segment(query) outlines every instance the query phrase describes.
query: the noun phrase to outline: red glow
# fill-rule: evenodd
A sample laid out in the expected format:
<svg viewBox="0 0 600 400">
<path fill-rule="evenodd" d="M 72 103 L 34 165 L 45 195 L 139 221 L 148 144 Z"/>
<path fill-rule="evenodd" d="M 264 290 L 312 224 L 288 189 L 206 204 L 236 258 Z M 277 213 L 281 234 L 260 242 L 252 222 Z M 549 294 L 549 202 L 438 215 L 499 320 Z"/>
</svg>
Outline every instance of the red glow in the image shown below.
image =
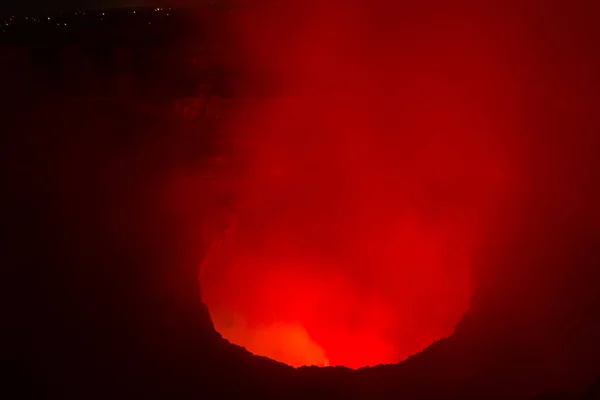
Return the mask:
<svg viewBox="0 0 600 400">
<path fill-rule="evenodd" d="M 235 231 L 201 268 L 202 298 L 209 308 L 215 327 L 224 337 L 256 353 L 294 365 L 342 365 L 354 368 L 399 361 L 450 334 L 467 309 L 472 291 L 470 275 L 471 261 L 496 207 L 507 194 L 513 178 L 512 164 L 504 154 L 514 122 L 501 103 L 513 89 L 496 64 L 504 48 L 488 28 L 490 21 L 458 10 L 397 7 L 398 2 L 380 1 L 377 8 L 364 2 L 348 2 L 344 7 L 308 6 L 235 15 L 235 25 L 243 38 L 246 65 L 271 72 L 283 96 L 247 103 L 233 130 L 234 139 L 249 145 L 239 154 L 245 162 L 235 194 L 240 205 L 235 222 Z"/>
</svg>

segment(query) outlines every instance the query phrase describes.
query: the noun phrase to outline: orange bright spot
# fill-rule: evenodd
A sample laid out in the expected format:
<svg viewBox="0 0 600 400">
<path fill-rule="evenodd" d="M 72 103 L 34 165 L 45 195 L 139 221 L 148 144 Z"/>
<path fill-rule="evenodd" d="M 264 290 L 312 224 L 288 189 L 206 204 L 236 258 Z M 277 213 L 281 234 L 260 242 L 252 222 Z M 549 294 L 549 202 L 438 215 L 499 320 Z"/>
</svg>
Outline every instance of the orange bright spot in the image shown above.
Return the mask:
<svg viewBox="0 0 600 400">
<path fill-rule="evenodd" d="M 262 355 L 285 363 L 292 366 L 297 367 L 306 365 L 325 366 L 329 364 L 323 349 L 311 339 L 307 332 L 300 324 L 275 323 L 265 326 L 248 327 L 243 321 L 238 320 L 234 317 L 229 324 L 224 324 L 222 318 L 215 318 L 215 328 L 225 337 L 234 343 L 243 344 L 245 348 L 255 354 Z"/>
</svg>

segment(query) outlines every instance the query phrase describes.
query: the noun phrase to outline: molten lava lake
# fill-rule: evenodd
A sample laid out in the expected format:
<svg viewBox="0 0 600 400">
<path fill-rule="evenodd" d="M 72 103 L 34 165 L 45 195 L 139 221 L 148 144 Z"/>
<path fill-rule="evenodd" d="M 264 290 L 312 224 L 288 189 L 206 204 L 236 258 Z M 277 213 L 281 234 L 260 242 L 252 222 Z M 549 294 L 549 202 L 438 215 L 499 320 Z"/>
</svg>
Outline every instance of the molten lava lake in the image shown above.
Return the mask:
<svg viewBox="0 0 600 400">
<path fill-rule="evenodd" d="M 471 292 L 468 265 L 457 255 L 448 255 L 448 266 L 438 259 L 449 249 L 430 249 L 440 244 L 419 243 L 420 237 L 404 245 L 413 248 L 395 256 L 381 249 L 380 258 L 361 265 L 347 260 L 347 264 L 326 256 L 312 258 L 296 256 L 267 257 L 259 254 L 249 254 L 235 258 L 225 271 L 205 271 L 202 276 L 203 286 L 203 298 L 209 309 L 216 329 L 228 340 L 244 347 L 253 353 L 274 359 L 295 367 L 307 365 L 359 367 L 396 362 L 420 351 L 434 341 L 450 335 L 467 308 Z M 415 269 L 392 268 L 401 262 L 408 263 Z M 344 272 L 348 265 L 352 266 L 351 272 Z"/>
</svg>

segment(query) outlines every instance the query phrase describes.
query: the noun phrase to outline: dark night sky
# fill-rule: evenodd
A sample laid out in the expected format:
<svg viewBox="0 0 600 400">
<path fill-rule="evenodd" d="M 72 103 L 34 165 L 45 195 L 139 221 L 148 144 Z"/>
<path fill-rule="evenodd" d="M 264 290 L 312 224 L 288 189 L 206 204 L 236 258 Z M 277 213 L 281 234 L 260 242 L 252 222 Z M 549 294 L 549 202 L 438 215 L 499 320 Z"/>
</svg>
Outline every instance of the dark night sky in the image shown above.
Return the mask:
<svg viewBox="0 0 600 400">
<path fill-rule="evenodd" d="M 68 11 L 80 9 L 90 9 L 137 6 L 152 5 L 170 5 L 174 6 L 183 5 L 198 4 L 205 0 L 49 0 L 2 0 L 0 3 L 0 15 L 15 13 L 16 14 L 39 13 Z"/>
<path fill-rule="evenodd" d="M 82 8 L 86 9 L 93 8 L 106 8 L 124 6 L 137 6 L 149 3 L 149 0 L 50 0 L 3 0 L 0 4 L 0 13 L 4 14 L 8 12 L 23 13 L 33 13 L 51 11 L 51 12 L 62 11 L 67 11 Z"/>
<path fill-rule="evenodd" d="M 214 2 L 214 0 L 49 0 L 0 0 L 0 15 L 15 14 L 21 15 L 31 13 L 44 13 L 48 12 L 52 13 L 82 9 L 90 9 L 143 6 L 147 5 L 154 6 L 163 6 L 167 5 L 176 7 L 202 4 L 204 2 Z"/>
</svg>

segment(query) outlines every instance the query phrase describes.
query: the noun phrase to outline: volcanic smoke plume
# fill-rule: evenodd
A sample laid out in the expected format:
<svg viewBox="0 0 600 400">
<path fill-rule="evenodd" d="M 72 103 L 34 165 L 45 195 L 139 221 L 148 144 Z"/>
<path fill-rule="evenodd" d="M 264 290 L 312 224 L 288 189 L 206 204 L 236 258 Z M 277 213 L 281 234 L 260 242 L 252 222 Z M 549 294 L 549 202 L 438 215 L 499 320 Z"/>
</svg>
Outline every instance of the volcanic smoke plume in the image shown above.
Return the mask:
<svg viewBox="0 0 600 400">
<path fill-rule="evenodd" d="M 218 331 L 229 340 L 253 352 L 294 365 L 344 365 L 352 368 L 400 361 L 450 334 L 469 306 L 472 293 L 471 262 L 487 230 L 517 186 L 514 141 L 518 128 L 515 113 L 518 88 L 507 72 L 518 51 L 512 43 L 515 28 L 498 29 L 498 10 L 456 9 L 440 3 L 433 7 L 393 1 L 320 2 L 279 5 L 274 4 L 244 8 L 232 14 L 229 27 L 238 38 L 237 61 L 256 74 L 256 82 L 273 89 L 267 96 L 246 101 L 233 128 L 233 141 L 237 144 L 240 182 L 235 188 L 236 211 L 230 220 L 227 237 L 201 267 L 202 294 Z"/>
</svg>

